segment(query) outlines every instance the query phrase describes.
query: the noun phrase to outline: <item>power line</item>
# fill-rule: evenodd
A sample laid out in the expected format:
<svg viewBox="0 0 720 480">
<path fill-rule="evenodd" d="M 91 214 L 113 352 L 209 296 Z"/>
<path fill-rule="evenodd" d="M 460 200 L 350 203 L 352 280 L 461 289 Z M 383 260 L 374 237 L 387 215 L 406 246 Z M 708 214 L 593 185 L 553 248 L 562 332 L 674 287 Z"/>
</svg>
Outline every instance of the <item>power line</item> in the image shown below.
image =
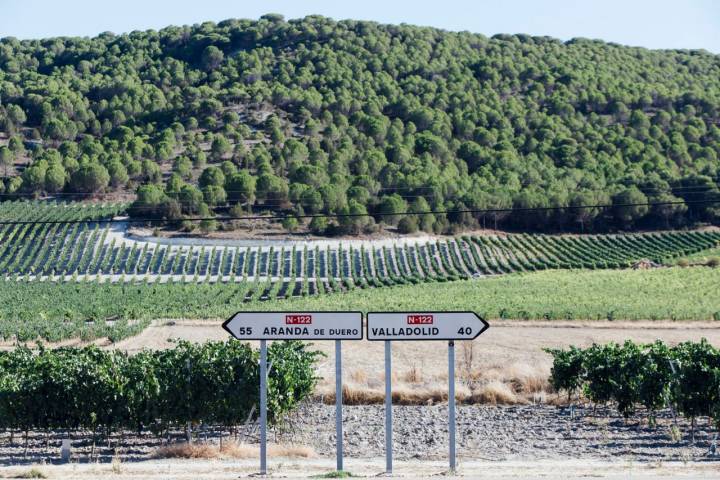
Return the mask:
<svg viewBox="0 0 720 480">
<path fill-rule="evenodd" d="M 307 214 L 230 216 L 218 217 L 189 217 L 176 219 L 156 218 L 128 219 L 112 218 L 107 219 L 59 220 L 0 220 L 0 225 L 54 224 L 100 223 L 104 224 L 121 223 L 139 224 L 144 223 L 175 223 L 185 221 L 195 222 L 200 221 L 283 220 L 291 218 L 300 219 L 325 218 L 383 217 L 391 216 L 428 215 L 478 214 L 526 212 L 542 212 L 564 210 L 623 208 L 647 206 L 649 207 L 660 206 L 702 204 L 720 204 L 720 199 L 716 200 L 680 201 L 615 204 L 579 205 L 514 208 L 516 207 L 481 209 L 433 210 L 415 212 L 391 213 L 384 212 L 370 213 Z"/>
<path fill-rule="evenodd" d="M 666 188 L 660 187 L 637 187 L 642 193 L 668 193 L 690 191 L 715 191 L 717 187 L 713 185 L 696 185 L 694 186 L 688 186 L 670 187 Z M 63 196 L 76 197 L 81 196 L 102 197 L 135 197 L 137 194 L 130 192 L 89 192 L 69 191 L 65 190 L 64 192 L 58 192 L 46 195 L 44 198 Z M 389 191 L 411 191 L 411 192 L 443 189 L 442 185 L 431 186 L 423 185 L 412 187 L 383 187 L 371 190 L 380 192 Z M 24 192 L 12 192 L 14 193 L 1 192 L 0 197 L 24 198 L 35 199 L 34 193 Z M 578 187 L 572 189 L 582 192 L 604 192 L 608 188 L 596 188 L 590 189 Z M 433 193 L 428 194 L 410 195 L 399 194 L 404 198 L 411 198 L 415 196 L 426 196 L 432 199 Z M 232 190 L 224 189 L 225 193 L 238 193 L 245 194 L 244 190 Z M 527 187 L 532 186 L 532 184 L 523 184 L 523 187 Z M 196 187 L 201 192 L 202 188 Z M 193 185 L 188 183 L 185 185 Z"/>
<path fill-rule="evenodd" d="M 717 191 L 714 186 L 692 186 L 688 187 L 680 187 L 668 189 L 655 187 L 639 189 L 642 193 L 651 195 L 656 194 L 696 194 L 708 193 Z M 135 194 L 120 194 L 117 192 L 111 192 L 92 194 L 85 192 L 59 192 L 43 198 L 48 199 L 53 197 L 62 195 L 75 197 L 91 195 L 96 198 L 99 197 L 114 197 L 131 195 Z M 278 207 L 285 206 L 289 204 L 302 204 L 302 202 L 292 202 L 289 200 L 265 200 L 260 204 L 256 204 L 261 207 Z M 117 203 L 131 203 L 136 210 L 147 209 L 151 210 L 156 208 L 155 204 L 142 203 L 137 199 L 131 202 L 128 198 L 124 201 L 117 200 Z M 403 199 L 424 198 L 428 201 L 439 197 L 433 193 L 426 194 L 406 195 L 400 195 Z M 18 197 L 29 200 L 39 200 L 32 197 L 32 194 L 20 193 L 0 193 L 0 197 Z M 173 197 L 169 197 L 175 202 L 181 205 L 194 205 L 194 202 L 186 201 Z M 578 192 L 585 193 L 590 193 L 605 192 L 605 189 L 582 189 Z M 424 187 L 408 187 L 407 190 L 434 190 L 436 187 Z M 246 193 L 243 191 L 229 190 L 225 190 L 225 194 Z M 219 205 L 215 207 L 225 208 Z M 232 205 L 227 206 L 229 209 Z"/>
</svg>

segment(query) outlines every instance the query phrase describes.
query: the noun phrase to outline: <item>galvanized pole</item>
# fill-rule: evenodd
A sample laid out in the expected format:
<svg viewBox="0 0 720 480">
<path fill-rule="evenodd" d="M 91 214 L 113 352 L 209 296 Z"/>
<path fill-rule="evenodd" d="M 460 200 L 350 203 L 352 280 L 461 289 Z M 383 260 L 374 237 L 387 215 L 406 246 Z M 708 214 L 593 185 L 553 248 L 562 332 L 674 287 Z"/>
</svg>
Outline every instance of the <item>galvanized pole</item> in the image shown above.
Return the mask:
<svg viewBox="0 0 720 480">
<path fill-rule="evenodd" d="M 266 446 L 267 438 L 267 349 L 266 340 L 260 340 L 260 475 L 267 475 L 267 444 Z"/>
<path fill-rule="evenodd" d="M 455 348 L 454 341 L 450 340 L 448 344 L 448 380 L 449 384 L 448 403 L 449 425 L 449 468 L 451 473 L 454 473 L 456 469 L 456 451 L 455 453 L 456 443 L 455 437 L 456 429 L 455 406 Z"/>
<path fill-rule="evenodd" d="M 385 430 L 386 452 L 386 474 L 392 474 L 392 451 L 393 447 L 392 438 L 392 388 L 391 384 L 392 368 L 392 364 L 391 341 L 387 340 L 385 342 Z"/>
<path fill-rule="evenodd" d="M 343 431 L 342 402 L 343 398 L 342 383 L 342 353 L 341 340 L 335 340 L 335 348 L 336 402 L 336 453 L 337 471 L 339 472 L 343 471 Z"/>
</svg>

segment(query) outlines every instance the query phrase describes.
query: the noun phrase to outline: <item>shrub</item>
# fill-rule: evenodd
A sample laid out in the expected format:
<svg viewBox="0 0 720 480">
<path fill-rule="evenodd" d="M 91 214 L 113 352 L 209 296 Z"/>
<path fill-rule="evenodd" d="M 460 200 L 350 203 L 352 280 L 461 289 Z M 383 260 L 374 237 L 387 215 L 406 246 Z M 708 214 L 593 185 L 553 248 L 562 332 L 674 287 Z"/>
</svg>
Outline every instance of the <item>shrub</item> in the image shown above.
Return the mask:
<svg viewBox="0 0 720 480">
<path fill-rule="evenodd" d="M 171 426 L 183 426 L 188 422 L 231 426 L 244 422 L 252 409 L 259 401 L 259 369 L 258 354 L 245 343 L 231 340 L 226 342 L 210 342 L 199 344 L 180 342 L 174 348 L 162 351 L 144 351 L 132 356 L 119 351 L 104 351 L 95 346 L 79 348 L 65 347 L 53 350 L 41 348 L 36 353 L 25 347 L 0 353 L 0 427 L 27 430 L 32 428 L 71 429 L 84 428 L 92 430 L 102 426 L 107 432 L 114 428 L 150 429 L 159 433 Z M 273 423 L 311 394 L 317 380 L 314 373 L 314 363 L 320 352 L 307 350 L 302 342 L 275 342 L 269 347 L 268 360 L 272 365 L 268 380 L 268 420 Z M 37 398 L 45 400 L 38 405 Z"/>
<path fill-rule="evenodd" d="M 695 416 L 709 416 L 715 410 L 720 399 L 719 393 L 720 387 L 720 352 L 711 345 L 703 338 L 700 342 L 684 342 L 675 348 L 675 357 L 678 366 L 675 374 L 676 382 L 674 392 L 674 400 L 680 412 L 691 419 L 694 433 Z"/>
<path fill-rule="evenodd" d="M 284 219 L 283 218 L 282 224 L 283 228 L 289 232 L 293 232 L 297 230 L 299 223 L 297 219 L 293 217 L 288 217 Z"/>
<path fill-rule="evenodd" d="M 583 353 L 581 349 L 571 346 L 568 350 L 556 349 L 544 349 L 553 356 L 554 360 L 549 381 L 555 391 L 559 392 L 566 391 L 568 395 L 568 399 L 581 387 L 584 375 L 583 366 Z"/>
<path fill-rule="evenodd" d="M 596 403 L 614 402 L 619 412 L 627 418 L 635 411 L 636 405 L 641 404 L 649 410 L 652 422 L 654 422 L 654 412 L 672 402 L 683 415 L 691 419 L 693 434 L 696 416 L 713 416 L 716 420 L 720 414 L 720 352 L 703 339 L 699 342 L 686 342 L 671 348 L 659 341 L 648 345 L 639 345 L 627 340 L 622 346 L 615 343 L 600 345 L 595 344 L 585 350 L 574 347 L 567 349 L 545 349 L 554 358 L 549 381 L 557 391 L 567 391 L 569 395 L 581 386 L 587 398 Z"/>
</svg>

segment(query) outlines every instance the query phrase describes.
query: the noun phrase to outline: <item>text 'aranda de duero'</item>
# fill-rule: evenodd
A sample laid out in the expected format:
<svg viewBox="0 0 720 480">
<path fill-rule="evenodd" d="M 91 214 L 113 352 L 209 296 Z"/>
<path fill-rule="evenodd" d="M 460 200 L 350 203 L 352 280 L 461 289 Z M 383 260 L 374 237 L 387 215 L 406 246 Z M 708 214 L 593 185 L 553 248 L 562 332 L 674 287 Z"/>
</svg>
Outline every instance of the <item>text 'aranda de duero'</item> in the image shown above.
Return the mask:
<svg viewBox="0 0 720 480">
<path fill-rule="evenodd" d="M 325 329 L 313 329 L 303 326 L 281 326 L 279 327 L 264 327 L 263 331 L 263 335 L 268 336 L 307 336 L 314 335 L 345 336 L 355 336 L 359 335 L 359 329 L 342 329 L 332 328 L 325 332 Z"/>
</svg>

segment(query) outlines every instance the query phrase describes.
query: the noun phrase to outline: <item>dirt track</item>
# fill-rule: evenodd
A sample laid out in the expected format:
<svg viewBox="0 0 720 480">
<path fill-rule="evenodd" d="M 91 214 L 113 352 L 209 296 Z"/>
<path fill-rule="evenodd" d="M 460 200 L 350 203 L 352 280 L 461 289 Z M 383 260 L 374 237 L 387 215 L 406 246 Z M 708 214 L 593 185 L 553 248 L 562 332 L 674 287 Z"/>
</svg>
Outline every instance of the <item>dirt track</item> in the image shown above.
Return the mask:
<svg viewBox="0 0 720 480">
<path fill-rule="evenodd" d="M 536 479 L 560 478 L 560 471 L 564 480 L 598 477 L 616 479 L 639 478 L 718 478 L 718 465 L 714 462 L 668 462 L 638 463 L 631 460 L 599 461 L 576 460 L 562 461 L 527 461 L 518 460 L 501 462 L 483 461 L 470 461 L 459 464 L 458 476 L 466 478 L 509 478 Z M 144 462 L 109 464 L 92 464 L 36 467 L 52 479 L 92 479 L 96 478 L 131 479 L 214 480 L 250 477 L 258 471 L 257 460 L 229 461 L 207 460 L 193 460 L 179 461 L 156 460 Z M 270 459 L 269 464 L 269 476 L 287 478 L 306 478 L 321 475 L 334 470 L 334 461 L 329 459 Z M 455 477 L 447 475 L 447 463 L 440 461 L 404 461 L 394 463 L 394 476 L 406 478 Z M 369 459 L 351 459 L 346 462 L 346 470 L 360 477 L 376 477 L 384 471 L 384 458 Z M 31 467 L 9 467 L 0 469 L 0 475 L 14 477 L 28 472 Z"/>
</svg>

